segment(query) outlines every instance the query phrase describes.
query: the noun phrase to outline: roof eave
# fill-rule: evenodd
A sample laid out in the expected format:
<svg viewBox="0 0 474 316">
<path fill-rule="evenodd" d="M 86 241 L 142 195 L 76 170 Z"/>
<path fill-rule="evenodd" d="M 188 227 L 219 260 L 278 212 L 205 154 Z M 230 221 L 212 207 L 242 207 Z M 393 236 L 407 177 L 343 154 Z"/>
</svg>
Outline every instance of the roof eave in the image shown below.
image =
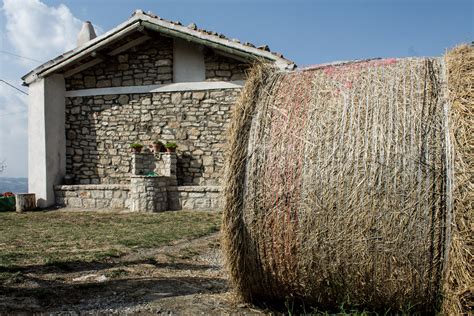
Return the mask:
<svg viewBox="0 0 474 316">
<path fill-rule="evenodd" d="M 58 69 L 67 65 L 96 50 L 98 45 L 101 45 L 109 41 L 117 39 L 134 30 L 140 26 L 140 19 L 134 16 L 133 17 L 102 35 L 88 42 L 84 45 L 78 47 L 39 66 L 28 73 L 21 78 L 24 82 L 24 85 L 28 85 L 34 81 L 39 77 L 44 77 Z"/>
</svg>

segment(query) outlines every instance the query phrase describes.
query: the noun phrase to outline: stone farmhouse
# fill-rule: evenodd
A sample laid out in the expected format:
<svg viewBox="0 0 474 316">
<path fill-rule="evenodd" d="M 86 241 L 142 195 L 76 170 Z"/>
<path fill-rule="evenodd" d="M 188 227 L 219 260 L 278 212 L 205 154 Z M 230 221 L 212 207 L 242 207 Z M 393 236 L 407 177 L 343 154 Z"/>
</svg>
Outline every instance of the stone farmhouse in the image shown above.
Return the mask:
<svg viewBox="0 0 474 316">
<path fill-rule="evenodd" d="M 22 78 L 29 89 L 29 111 L 28 115 L 29 133 L 29 191 L 36 194 L 38 206 L 45 207 L 57 204 L 64 206 L 93 209 L 108 208 L 130 208 L 135 211 L 157 211 L 169 209 L 203 209 L 216 207 L 219 190 L 219 177 L 222 170 L 225 133 L 233 105 L 246 78 L 246 72 L 254 61 L 261 60 L 271 63 L 283 70 L 292 70 L 295 64 L 278 53 L 270 52 L 268 46 L 259 47 L 228 38 L 221 34 L 200 29 L 194 24 L 184 26 L 178 22 L 170 22 L 152 14 L 137 10 L 128 20 L 97 38 L 90 22 L 86 22 L 78 37 L 78 47 L 36 68 Z M 172 141 L 178 145 L 176 153 L 155 152 L 147 148 L 157 138 L 163 142 Z M 139 142 L 146 146 L 142 153 L 131 153 L 130 144 Z"/>
</svg>

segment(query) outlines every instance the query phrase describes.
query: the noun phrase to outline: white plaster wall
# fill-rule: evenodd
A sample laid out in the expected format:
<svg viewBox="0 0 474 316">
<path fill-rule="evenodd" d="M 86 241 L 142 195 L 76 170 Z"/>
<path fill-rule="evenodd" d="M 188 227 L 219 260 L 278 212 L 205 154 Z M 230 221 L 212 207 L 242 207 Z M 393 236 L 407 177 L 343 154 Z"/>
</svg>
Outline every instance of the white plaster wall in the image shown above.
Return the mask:
<svg viewBox="0 0 474 316">
<path fill-rule="evenodd" d="M 55 204 L 54 189 L 54 185 L 60 184 L 65 174 L 66 164 L 65 110 L 65 87 L 63 75 L 53 75 L 46 78 L 42 78 L 30 84 L 28 102 L 29 109 L 28 116 L 28 187 L 30 193 L 36 193 L 38 207 L 46 207 Z"/>
<path fill-rule="evenodd" d="M 44 79 L 39 79 L 29 84 L 28 97 L 28 192 L 35 193 L 37 198 L 46 196 L 46 175 L 45 136 L 45 122 L 44 99 L 45 82 Z"/>
<path fill-rule="evenodd" d="M 183 40 L 175 38 L 173 48 L 173 82 L 177 83 L 180 82 L 188 82 L 205 81 L 205 62 L 203 53 L 199 46 Z"/>
</svg>

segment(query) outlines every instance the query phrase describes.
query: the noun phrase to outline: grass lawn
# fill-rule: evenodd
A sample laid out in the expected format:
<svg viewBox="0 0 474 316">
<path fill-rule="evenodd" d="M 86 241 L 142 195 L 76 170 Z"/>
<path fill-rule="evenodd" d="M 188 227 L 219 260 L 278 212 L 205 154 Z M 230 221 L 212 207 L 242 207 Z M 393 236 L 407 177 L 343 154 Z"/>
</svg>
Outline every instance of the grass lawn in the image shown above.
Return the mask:
<svg viewBox="0 0 474 316">
<path fill-rule="evenodd" d="M 0 213 L 0 268 L 10 268 L 31 265 L 52 265 L 76 261 L 87 262 L 98 261 L 111 257 L 119 256 L 141 249 L 150 248 L 167 244 L 175 240 L 200 237 L 219 230 L 221 215 L 217 213 L 192 211 L 167 212 L 151 214 L 95 212 L 80 212 L 51 211 L 47 212 L 14 213 L 10 212 Z"/>
</svg>

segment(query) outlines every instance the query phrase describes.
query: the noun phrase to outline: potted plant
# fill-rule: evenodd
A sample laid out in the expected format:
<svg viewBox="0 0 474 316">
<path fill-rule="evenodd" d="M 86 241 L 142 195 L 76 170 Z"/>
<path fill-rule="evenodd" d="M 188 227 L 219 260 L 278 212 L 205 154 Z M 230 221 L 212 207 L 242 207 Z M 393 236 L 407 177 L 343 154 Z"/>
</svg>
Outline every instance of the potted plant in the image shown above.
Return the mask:
<svg viewBox="0 0 474 316">
<path fill-rule="evenodd" d="M 140 153 L 143 147 L 143 145 L 139 143 L 132 143 L 130 146 L 130 148 L 134 151 L 132 152 L 139 153 Z"/>
<path fill-rule="evenodd" d="M 167 142 L 165 145 L 165 147 L 168 153 L 169 152 L 175 152 L 177 147 L 179 146 L 174 142 Z"/>
<path fill-rule="evenodd" d="M 157 140 L 155 140 L 154 142 L 153 140 L 152 146 L 151 146 L 153 150 L 153 152 L 157 153 L 161 152 L 162 149 L 164 145 L 161 141 Z"/>
</svg>

